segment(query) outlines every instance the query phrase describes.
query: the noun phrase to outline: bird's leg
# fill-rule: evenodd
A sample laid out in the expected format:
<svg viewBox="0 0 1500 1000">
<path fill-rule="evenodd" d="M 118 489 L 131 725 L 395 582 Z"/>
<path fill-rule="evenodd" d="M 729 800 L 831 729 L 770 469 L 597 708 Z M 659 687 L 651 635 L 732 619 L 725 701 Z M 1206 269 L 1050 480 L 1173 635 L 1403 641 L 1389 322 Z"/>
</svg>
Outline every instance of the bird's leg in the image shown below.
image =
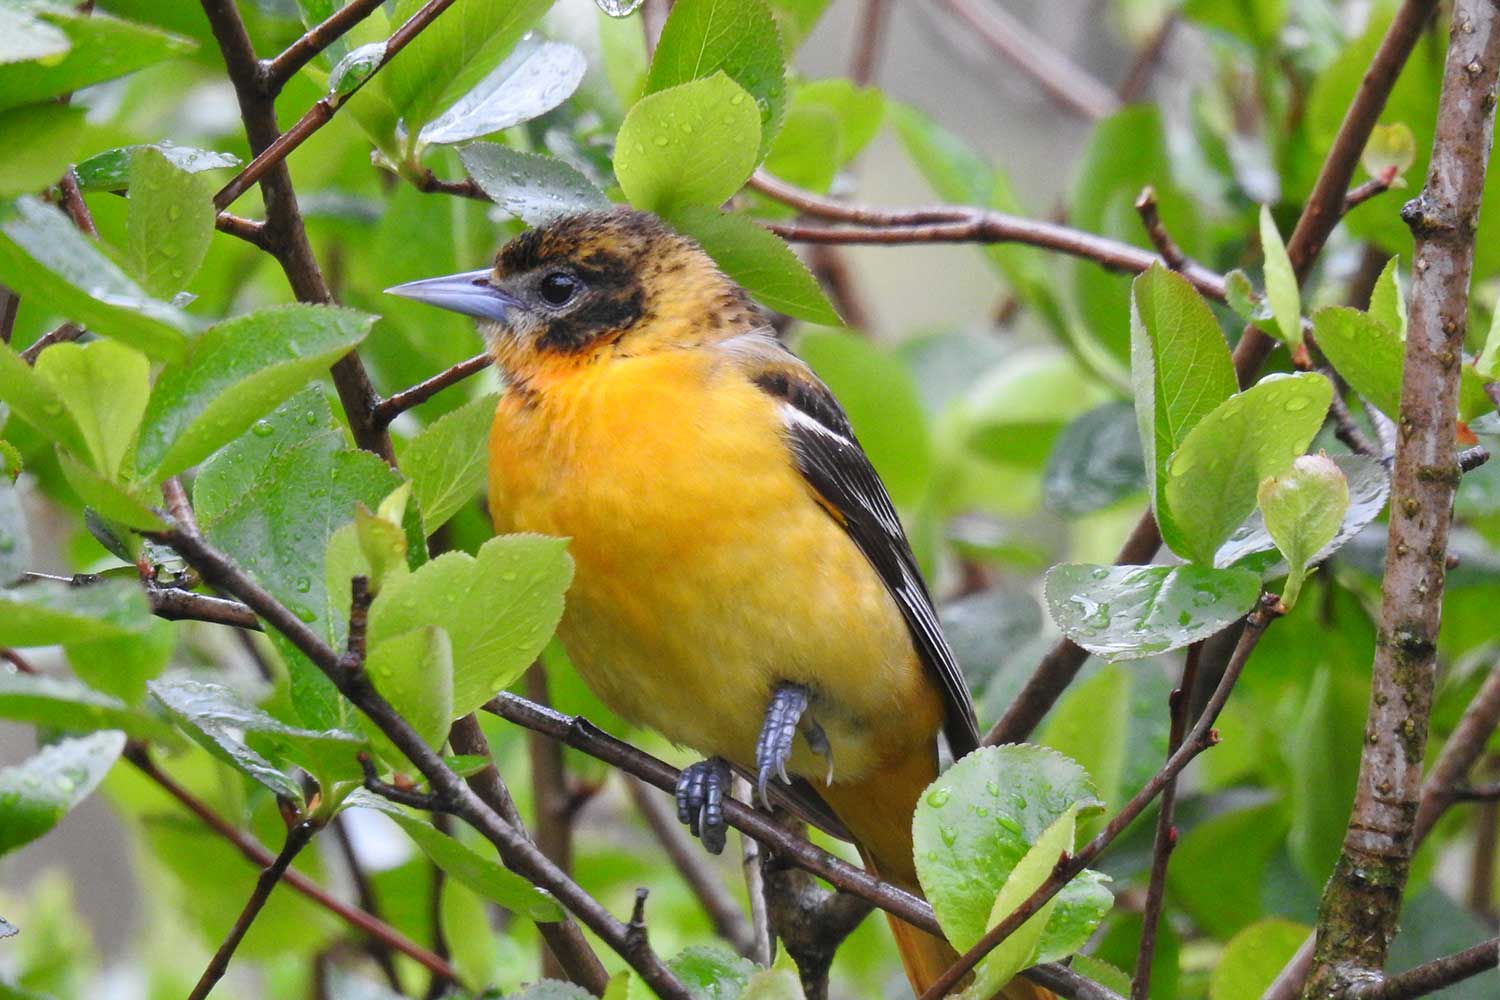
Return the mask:
<svg viewBox="0 0 1500 1000">
<path fill-rule="evenodd" d="M 723 811 L 723 801 L 731 781 L 731 773 L 728 765 L 723 759 L 714 757 L 689 765 L 680 772 L 675 791 L 675 796 L 679 820 L 689 826 L 690 832 L 701 839 L 706 850 L 716 855 L 722 852 L 726 842 L 727 828 Z"/>
<path fill-rule="evenodd" d="M 833 771 L 832 748 L 822 727 L 809 715 L 804 716 L 811 700 L 807 687 L 793 683 L 781 683 L 773 689 L 756 749 L 757 789 L 762 803 L 769 805 L 766 787 L 773 773 L 785 783 L 791 784 L 785 765 L 790 758 L 796 733 L 800 728 L 810 748 L 828 761 L 828 779 L 831 783 Z"/>
</svg>

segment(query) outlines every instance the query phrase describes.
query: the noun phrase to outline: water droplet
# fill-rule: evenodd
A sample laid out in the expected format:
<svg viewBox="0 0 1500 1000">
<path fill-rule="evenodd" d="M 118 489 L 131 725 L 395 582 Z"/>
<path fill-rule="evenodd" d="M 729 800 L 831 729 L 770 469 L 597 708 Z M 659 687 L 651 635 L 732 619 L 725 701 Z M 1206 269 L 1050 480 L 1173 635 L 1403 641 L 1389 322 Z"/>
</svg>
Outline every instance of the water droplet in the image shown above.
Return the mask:
<svg viewBox="0 0 1500 1000">
<path fill-rule="evenodd" d="M 296 579 L 294 586 L 298 593 L 308 593 L 311 588 L 311 582 L 310 578 L 304 576 Z"/>
<path fill-rule="evenodd" d="M 252 427 L 252 432 L 255 436 L 262 437 L 268 437 L 274 433 L 274 428 L 267 420 L 258 420 Z"/>
<path fill-rule="evenodd" d="M 733 95 L 730 100 L 729 103 L 736 106 L 741 104 L 746 96 L 744 92 L 740 92 Z"/>
<path fill-rule="evenodd" d="M 946 826 L 939 826 L 939 834 L 945 846 L 952 847 L 956 841 L 957 837 L 957 833 L 953 828 Z"/>
<path fill-rule="evenodd" d="M 1103 580 L 1108 578 L 1109 574 L 1109 569 L 1102 567 L 1098 567 L 1091 572 L 1091 577 L 1096 580 Z"/>
<path fill-rule="evenodd" d="M 1017 810 L 1025 810 L 1028 805 L 1027 799 L 1019 793 L 1013 793 L 1010 799 Z"/>
<path fill-rule="evenodd" d="M 658 135 L 653 138 L 654 144 L 658 147 L 666 147 L 669 143 L 669 139 L 663 135 Z"/>
<path fill-rule="evenodd" d="M 986 791 L 992 796 L 998 797 L 1000 793 L 1000 787 L 997 782 L 990 781 L 986 783 Z"/>
<path fill-rule="evenodd" d="M 951 794 L 948 788 L 937 788 L 928 793 L 926 800 L 927 804 L 934 808 L 940 808 L 948 802 Z"/>
<path fill-rule="evenodd" d="M 1009 832 L 1018 835 L 1022 833 L 1022 829 L 1020 825 L 1014 818 L 1003 814 L 997 817 L 997 822 L 1001 827 Z"/>
<path fill-rule="evenodd" d="M 975 808 L 976 815 L 984 819 L 990 815 L 990 811 L 987 807 L 979 806 Z"/>
<path fill-rule="evenodd" d="M 58 774 L 55 779 L 54 782 L 59 791 L 63 792 L 64 794 L 71 793 L 76 787 L 75 781 L 69 776 L 65 774 Z"/>
<path fill-rule="evenodd" d="M 693 126 L 687 122 L 682 122 L 679 126 L 680 130 L 685 134 L 690 135 L 693 133 Z"/>
<path fill-rule="evenodd" d="M 182 211 L 180 205 L 174 203 L 169 205 L 168 210 L 168 218 L 172 221 L 178 221 L 181 217 Z"/>
</svg>

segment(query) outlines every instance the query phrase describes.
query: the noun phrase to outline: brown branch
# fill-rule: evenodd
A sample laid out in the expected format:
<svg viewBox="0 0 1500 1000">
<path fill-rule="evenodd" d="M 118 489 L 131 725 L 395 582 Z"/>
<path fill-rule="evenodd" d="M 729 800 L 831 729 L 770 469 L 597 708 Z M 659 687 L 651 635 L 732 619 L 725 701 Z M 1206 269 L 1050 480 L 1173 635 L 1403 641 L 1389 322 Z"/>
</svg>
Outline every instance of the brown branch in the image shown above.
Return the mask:
<svg viewBox="0 0 1500 1000">
<path fill-rule="evenodd" d="M 1171 38 L 1181 19 L 1181 12 L 1174 8 L 1165 15 L 1160 25 L 1140 51 L 1116 90 L 1117 99 L 1123 104 L 1132 103 L 1141 95 L 1154 72 L 1161 62 Z"/>
<path fill-rule="evenodd" d="M 608 985 L 609 975 L 576 924 L 569 920 L 556 922 L 540 922 L 536 924 L 541 937 L 566 973 L 567 978 L 596 995 L 603 995 Z M 467 779 L 469 786 L 483 802 L 524 835 L 528 835 L 522 819 L 503 780 L 492 762 Z M 471 713 L 454 722 L 449 735 L 450 743 L 455 752 L 491 758 L 490 747 L 475 715 Z"/>
<path fill-rule="evenodd" d="M 1147 235 L 1165 263 L 1173 271 L 1182 271 L 1189 263 L 1187 257 L 1166 229 L 1159 215 L 1159 208 L 1154 187 L 1148 185 L 1142 190 L 1135 203 L 1136 210 L 1140 216 Z"/>
<path fill-rule="evenodd" d="M 431 786 L 432 795 L 491 842 L 508 868 L 547 891 L 628 962 L 651 988 L 669 1000 L 689 1000 L 688 991 L 653 951 L 641 947 L 628 928 L 541 853 L 527 836 L 488 807 L 376 690 L 362 668 L 331 648 L 308 626 L 230 560 L 199 537 L 174 528 L 159 536 L 200 572 L 206 581 L 241 599 L 310 659 L 351 703 L 361 710 L 421 772 Z"/>
<path fill-rule="evenodd" d="M 70 168 L 63 176 L 59 184 L 63 207 L 77 228 L 88 236 L 97 239 L 99 234 L 90 212 L 85 202 L 74 171 Z"/>
<path fill-rule="evenodd" d="M 1442 814 L 1456 801 L 1462 798 L 1461 789 L 1467 775 L 1482 753 L 1490 737 L 1500 723 L 1500 663 L 1490 671 L 1469 704 L 1434 763 L 1424 783 L 1414 826 L 1414 836 L 1418 843 L 1425 838 Z"/>
<path fill-rule="evenodd" d="M 168 620 L 193 620 L 258 631 L 263 628 L 252 610 L 239 602 L 172 587 L 147 586 L 146 593 L 153 615 Z"/>
<path fill-rule="evenodd" d="M 0 285 L 0 343 L 10 345 L 20 302 L 20 296 L 8 288 Z"/>
<path fill-rule="evenodd" d="M 242 18 L 232 0 L 200 0 L 222 55 L 235 92 L 251 150 L 257 155 L 248 167 L 261 163 L 257 176 L 265 202 L 267 219 L 258 233 L 281 266 L 298 301 L 327 304 L 333 299 L 309 242 L 289 172 L 281 156 L 268 159 L 266 155 L 282 138 L 276 118 L 274 99 L 262 90 L 261 68 Z M 349 352 L 333 365 L 330 371 L 357 445 L 392 463 L 394 454 L 388 432 L 372 423 L 372 411 L 378 398 L 357 352 Z M 223 210 L 229 204 L 215 199 L 216 206 Z"/>
<path fill-rule="evenodd" d="M 574 812 L 562 746 L 535 733 L 528 733 L 528 751 L 534 815 L 533 838 L 541 852 L 564 872 L 571 873 L 573 869 L 573 820 Z M 545 666 L 535 661 L 528 670 L 524 679 L 527 696 L 540 704 L 550 704 L 550 695 Z M 561 965 L 544 943 L 541 959 L 544 977 L 557 978 L 563 971 Z"/>
<path fill-rule="evenodd" d="M 373 917 L 380 920 L 380 910 L 373 887 L 355 850 L 349 832 L 345 815 L 341 813 L 335 817 L 330 825 L 344 866 L 353 885 L 360 908 Z M 368 951 L 392 989 L 399 992 L 401 988 L 391 949 L 380 942 L 372 939 Z M 433 972 L 434 982 L 443 979 Z"/>
<path fill-rule="evenodd" d="M 758 840 L 740 831 L 741 851 L 741 869 L 747 893 L 754 952 L 750 957 L 759 964 L 769 966 L 775 957 L 765 890 L 765 881 L 762 865 L 763 856 Z M 752 792 L 748 780 L 736 774 L 732 782 L 732 795 L 749 802 Z"/>
<path fill-rule="evenodd" d="M 730 943 L 744 957 L 759 961 L 753 929 L 723 883 L 721 876 L 702 849 L 685 831 L 667 801 L 636 778 L 626 776 L 624 782 L 631 799 L 671 861 L 709 917 L 717 934 Z M 528 731 L 529 738 L 548 739 L 544 735 L 535 731 Z M 554 746 L 561 746 L 556 740 L 547 740 Z"/>
<path fill-rule="evenodd" d="M 54 344 L 75 341 L 82 337 L 85 332 L 84 328 L 71 322 L 65 322 L 42 336 L 20 353 L 20 357 L 29 365 L 34 365 L 41 352 L 46 348 Z"/>
<path fill-rule="evenodd" d="M 493 199 L 471 178 L 465 178 L 460 181 L 449 181 L 441 179 L 429 168 L 403 171 L 403 175 L 422 193 L 441 193 L 473 200 L 489 202 Z"/>
<path fill-rule="evenodd" d="M 1151 973 L 1159 924 L 1163 907 L 1168 863 L 1177 840 L 1174 814 L 1177 784 L 1175 778 L 1167 782 L 1162 791 L 1147 893 L 1143 909 L 1142 931 L 1132 983 L 1131 1000 L 1149 1000 Z M 1170 725 L 1168 759 L 1180 749 L 1186 732 L 1204 644 L 1200 641 L 1191 645 L 1187 651 L 1180 683 L 1169 695 Z"/>
<path fill-rule="evenodd" d="M 456 971 L 446 962 L 369 913 L 338 900 L 295 869 L 287 870 L 283 879 L 290 888 L 337 916 L 347 924 L 385 946 L 414 960 L 433 973 L 456 983 L 458 979 Z M 272 864 L 276 858 L 250 835 L 238 830 L 158 767 L 141 744 L 129 744 L 124 755 L 132 764 L 213 831 L 232 845 L 250 862 L 263 868 Z"/>
<path fill-rule="evenodd" d="M 796 964 L 806 1000 L 827 1000 L 831 965 L 838 948 L 870 913 L 871 903 L 849 893 L 822 888 L 803 870 L 783 864 L 772 854 L 763 866 L 769 921 L 786 952 Z M 790 826 L 801 835 L 803 824 L 792 822 Z"/>
<path fill-rule="evenodd" d="M 1036 81 L 1054 102 L 1092 121 L 1104 118 L 1118 110 L 1120 103 L 1112 91 L 1002 8 L 975 0 L 945 0 L 943 5 L 963 20 L 985 43 Z"/>
<path fill-rule="evenodd" d="M 263 92 L 274 97 L 292 76 L 328 47 L 381 6 L 384 0 L 352 0 L 324 20 L 311 28 L 277 56 L 263 63 L 260 68 L 260 81 Z"/>
<path fill-rule="evenodd" d="M 1345 197 L 1342 211 L 1346 213 L 1366 201 L 1389 190 L 1395 180 L 1396 172 L 1394 166 L 1386 169 L 1381 176 L 1372 178 L 1349 190 Z"/>
<path fill-rule="evenodd" d="M 482 353 L 461 362 L 417 384 L 383 399 L 374 406 L 372 420 L 377 426 L 386 427 L 400 414 L 424 402 L 442 390 L 449 387 L 489 366 L 493 360 L 488 353 Z"/>
<path fill-rule="evenodd" d="M 1387 978 L 1375 985 L 1353 989 L 1349 995 L 1354 1000 L 1408 1000 L 1429 995 L 1443 988 L 1497 967 L 1500 956 L 1500 937 L 1495 937 L 1459 952 L 1422 964 L 1402 973 Z"/>
<path fill-rule="evenodd" d="M 857 25 L 854 51 L 850 66 L 849 77 L 854 84 L 861 87 L 867 86 L 874 79 L 874 70 L 890 13 L 891 0 L 864 0 Z"/>
<path fill-rule="evenodd" d="M 1478 214 L 1492 136 L 1496 85 L 1500 78 L 1500 11 L 1488 0 L 1460 0 L 1455 8 L 1427 186 L 1401 212 L 1415 236 L 1414 265 L 1386 558 L 1367 726 L 1355 799 L 1343 848 L 1321 902 L 1312 968 L 1304 996 L 1338 995 L 1382 971 L 1398 915 L 1412 854 L 1435 672 L 1451 508 L 1460 476 L 1453 457 L 1460 365 Z"/>
<path fill-rule="evenodd" d="M 456 0 L 429 0 L 391 34 L 386 41 L 380 59 L 351 88 L 336 99 L 325 96 L 314 103 L 292 127 L 269 143 L 233 178 L 215 196 L 214 205 L 221 210 L 233 203 L 237 198 L 271 171 L 281 165 L 288 155 L 335 116 L 342 105 Z M 253 77 L 249 82 L 258 89 L 261 77 L 258 64 L 251 64 Z M 202 0 L 206 9 L 211 6 L 218 7 L 230 0 Z"/>
<path fill-rule="evenodd" d="M 289 830 L 282 851 L 262 871 L 248 900 L 195 986 L 188 996 L 188 1000 L 204 1000 L 223 976 L 236 949 L 294 859 L 309 842 L 319 828 L 313 821 L 304 820 L 297 823 Z"/>
<path fill-rule="evenodd" d="M 234 215 L 228 212 L 219 212 L 215 219 L 216 229 L 250 243 L 258 248 L 268 252 L 274 252 L 274 247 L 266 231 L 266 223 Z"/>
<path fill-rule="evenodd" d="M 1489 461 L 1491 455 L 1487 448 L 1482 445 L 1474 445 L 1455 454 L 1455 460 L 1461 473 L 1467 473 L 1479 468 Z"/>
<path fill-rule="evenodd" d="M 1299 282 L 1304 280 L 1340 217 L 1350 182 L 1365 146 L 1399 74 L 1438 3 L 1434 0 L 1406 0 L 1395 16 L 1361 82 L 1286 248 Z M 1085 650 L 1063 638 L 1048 650 L 1028 681 L 984 739 L 986 745 L 1023 741 L 1073 680 L 1087 658 Z M 1258 329 L 1248 326 L 1232 354 L 1239 383 L 1246 386 L 1254 379 L 1277 342 Z M 1151 561 L 1162 542 L 1152 511 L 1146 511 L 1117 555 L 1118 564 L 1141 564 Z"/>
<path fill-rule="evenodd" d="M 1101 853 L 1150 805 L 1194 758 L 1218 742 L 1218 734 L 1212 727 L 1266 627 L 1284 611 L 1275 595 L 1265 595 L 1247 618 L 1236 647 L 1215 690 L 1194 725 L 1160 771 L 1151 778 L 1086 846 L 1072 855 L 1062 857 L 1047 880 L 1021 904 L 987 933 L 928 988 L 920 1000 L 940 1000 L 989 953 L 1037 912 Z"/>
</svg>

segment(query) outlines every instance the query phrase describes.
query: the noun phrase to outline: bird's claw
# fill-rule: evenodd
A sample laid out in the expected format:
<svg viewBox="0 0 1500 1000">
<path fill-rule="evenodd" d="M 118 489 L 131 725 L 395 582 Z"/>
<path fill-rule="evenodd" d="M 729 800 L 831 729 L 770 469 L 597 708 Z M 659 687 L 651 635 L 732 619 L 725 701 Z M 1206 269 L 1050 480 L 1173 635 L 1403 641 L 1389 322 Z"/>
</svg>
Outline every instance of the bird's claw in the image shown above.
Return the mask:
<svg viewBox="0 0 1500 1000">
<path fill-rule="evenodd" d="M 723 801 L 731 781 L 731 773 L 726 762 L 719 758 L 710 758 L 690 765 L 681 771 L 674 791 L 679 820 L 689 827 L 691 833 L 701 840 L 706 850 L 715 855 L 720 854 L 726 845 L 727 828 L 723 808 Z"/>
<path fill-rule="evenodd" d="M 791 757 L 795 735 L 800 728 L 810 748 L 828 761 L 827 780 L 831 783 L 833 772 L 833 759 L 831 746 L 824 730 L 810 715 L 804 715 L 811 701 L 807 687 L 792 683 L 781 683 L 774 688 L 766 711 L 765 720 L 756 746 L 757 790 L 762 803 L 768 805 L 767 785 L 772 775 L 778 776 L 783 783 L 791 784 L 785 765 Z"/>
</svg>

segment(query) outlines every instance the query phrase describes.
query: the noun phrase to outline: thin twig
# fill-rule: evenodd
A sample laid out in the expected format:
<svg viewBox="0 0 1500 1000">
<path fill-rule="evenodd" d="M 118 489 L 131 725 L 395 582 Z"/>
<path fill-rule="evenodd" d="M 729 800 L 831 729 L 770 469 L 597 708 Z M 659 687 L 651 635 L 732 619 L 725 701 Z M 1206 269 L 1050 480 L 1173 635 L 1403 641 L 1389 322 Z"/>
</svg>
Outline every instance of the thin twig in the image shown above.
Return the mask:
<svg viewBox="0 0 1500 1000">
<path fill-rule="evenodd" d="M 236 949 L 294 859 L 309 842 L 319 828 L 313 821 L 303 820 L 289 830 L 282 850 L 269 865 L 263 869 L 249 898 L 224 940 L 211 958 L 209 964 L 188 996 L 188 1000 L 204 1000 L 223 976 Z"/>
<path fill-rule="evenodd" d="M 699 901 L 718 935 L 730 943 L 744 957 L 760 962 L 754 931 L 725 886 L 720 873 L 709 860 L 710 856 L 686 833 L 667 801 L 637 779 L 626 776 L 624 782 L 631 799 L 672 863 Z M 548 738 L 531 730 L 529 736 L 540 739 Z M 555 740 L 547 740 L 554 746 L 561 746 Z"/>
<path fill-rule="evenodd" d="M 267 252 L 274 252 L 274 246 L 267 233 L 265 222 L 245 218 L 226 212 L 218 212 L 215 221 L 216 229 L 245 241 Z"/>
<path fill-rule="evenodd" d="M 1122 105 L 1134 102 L 1143 92 L 1152 75 L 1161 62 L 1171 38 L 1180 21 L 1181 11 L 1174 8 L 1165 15 L 1160 25 L 1140 51 L 1116 90 L 1116 94 Z"/>
<path fill-rule="evenodd" d="M 1455 460 L 1461 473 L 1467 473 L 1479 468 L 1489 461 L 1491 454 L 1485 446 L 1476 444 L 1455 454 Z"/>
<path fill-rule="evenodd" d="M 1084 848 L 1072 855 L 1061 858 L 1047 880 L 1019 906 L 990 930 L 929 987 L 920 1000 L 940 1000 L 992 950 L 1036 913 L 1072 879 L 1081 872 L 1139 816 L 1194 758 L 1218 741 L 1218 734 L 1212 727 L 1266 627 L 1284 611 L 1275 595 L 1266 595 L 1249 615 L 1234 651 L 1216 688 L 1193 727 L 1164 765 Z"/>
<path fill-rule="evenodd" d="M 426 401 L 439 392 L 488 367 L 492 362 L 491 356 L 486 352 L 465 360 L 407 389 L 394 393 L 378 402 L 373 409 L 373 421 L 380 426 L 387 426 L 400 414 Z"/>
<path fill-rule="evenodd" d="M 528 733 L 528 751 L 534 820 L 532 828 L 534 841 L 540 850 L 564 872 L 571 873 L 573 869 L 573 810 L 563 747 L 534 733 Z M 528 697 L 541 704 L 550 704 L 550 693 L 545 668 L 540 661 L 532 663 L 523 680 Z M 543 976 L 555 978 L 563 973 L 561 965 L 544 943 L 541 958 Z"/>
<path fill-rule="evenodd" d="M 63 207 L 78 229 L 90 237 L 97 239 L 99 234 L 93 219 L 84 199 L 74 171 L 70 168 L 63 176 L 59 184 Z"/>
<path fill-rule="evenodd" d="M 1037 35 L 1001 7 L 972 0 L 945 0 L 944 5 L 957 15 L 988 45 L 1036 81 L 1056 103 L 1091 120 L 1104 118 L 1118 110 L 1119 101 L 1110 89 Z"/>
<path fill-rule="evenodd" d="M 335 817 L 330 825 L 345 868 L 354 887 L 360 908 L 373 917 L 380 919 L 380 909 L 373 887 L 355 850 L 348 828 L 346 815 L 341 813 Z M 387 982 L 393 990 L 400 991 L 401 985 L 393 959 L 392 950 L 382 942 L 372 939 L 368 950 L 371 957 L 380 968 Z M 444 978 L 433 973 L 434 981 Z"/>
<path fill-rule="evenodd" d="M 1381 973 L 1395 928 L 1411 859 L 1433 689 L 1452 506 L 1460 475 L 1453 456 L 1460 368 L 1454 361 L 1464 341 L 1477 220 L 1493 133 L 1494 103 L 1500 75 L 1500 12 L 1490 0 L 1459 0 L 1454 12 L 1428 181 L 1422 192 L 1401 210 L 1416 240 L 1392 491 L 1390 524 L 1367 724 L 1355 799 L 1341 853 L 1320 903 L 1315 952 L 1305 995 L 1339 995 Z"/>
<path fill-rule="evenodd" d="M 384 945 L 414 960 L 433 973 L 457 983 L 457 973 L 449 964 L 367 912 L 349 905 L 331 895 L 293 868 L 286 872 L 283 879 L 293 890 L 337 916 L 352 927 Z M 213 831 L 232 845 L 250 862 L 263 868 L 273 864 L 275 857 L 251 836 L 238 830 L 157 766 L 142 746 L 127 745 L 124 757 Z"/>
<path fill-rule="evenodd" d="M 849 74 L 851 81 L 860 88 L 866 86 L 874 79 L 874 72 L 891 6 L 890 0 L 864 0 L 858 22 Z"/>
<path fill-rule="evenodd" d="M 1487 675 L 1442 749 L 1423 783 L 1420 803 L 1415 820 L 1414 836 L 1418 842 L 1424 839 L 1441 816 L 1459 797 L 1465 779 L 1500 723 L 1500 662 Z"/>
<path fill-rule="evenodd" d="M 1174 814 L 1177 784 L 1175 778 L 1167 782 L 1162 790 L 1147 893 L 1143 909 L 1143 924 L 1132 983 L 1131 1000 L 1149 1000 L 1151 972 L 1164 899 L 1168 863 L 1177 839 Z M 1170 724 L 1168 759 L 1179 750 L 1185 735 L 1204 645 L 1201 641 L 1191 645 L 1187 651 L 1180 683 L 1169 696 Z"/>
<path fill-rule="evenodd" d="M 1437 0 L 1406 0 L 1395 16 L 1363 77 L 1286 248 L 1299 281 L 1303 281 L 1340 217 L 1349 184 L 1371 132 L 1402 69 L 1437 4 Z M 986 745 L 1024 741 L 1067 687 L 1087 659 L 1086 650 L 1063 638 L 1049 649 L 1027 682 L 983 740 Z M 1276 342 L 1255 327 L 1248 327 L 1232 353 L 1237 377 L 1243 387 L 1255 378 Z M 1119 564 L 1141 564 L 1151 561 L 1162 542 L 1152 511 L 1145 512 L 1116 557 Z"/>
<path fill-rule="evenodd" d="M 193 592 L 174 587 L 147 586 L 146 595 L 153 614 L 167 620 L 193 620 L 257 631 L 263 630 L 253 611 L 240 602 Z"/>
<path fill-rule="evenodd" d="M 71 322 L 65 322 L 42 336 L 21 352 L 20 356 L 24 362 L 30 365 L 34 365 L 41 352 L 48 347 L 58 343 L 75 341 L 82 337 L 85 332 L 84 328 Z"/>
<path fill-rule="evenodd" d="M 215 208 L 223 210 L 270 171 L 284 161 L 288 155 L 331 120 L 343 104 L 456 0 L 429 0 L 391 34 L 386 41 L 380 58 L 350 89 L 336 98 L 325 96 L 313 104 L 295 124 L 263 149 L 214 196 Z M 227 2 L 227 0 L 203 0 L 205 6 Z M 257 64 L 253 83 L 259 84 L 260 72 Z"/>
<path fill-rule="evenodd" d="M 1160 217 L 1155 188 L 1149 185 L 1142 190 L 1135 203 L 1136 210 L 1140 216 L 1144 227 L 1153 245 L 1171 270 L 1182 271 L 1189 263 L 1187 257 L 1166 229 Z"/>
<path fill-rule="evenodd" d="M 493 199 L 471 178 L 465 178 L 460 181 L 449 181 L 441 179 L 430 168 L 421 168 L 414 171 L 403 171 L 403 175 L 421 192 L 446 194 L 473 200 L 489 202 Z"/>
<path fill-rule="evenodd" d="M 19 294 L 4 286 L 0 286 L 0 343 L 10 345 L 20 302 Z"/>
<path fill-rule="evenodd" d="M 762 864 L 763 857 L 758 840 L 741 831 L 739 835 L 741 843 L 741 867 L 747 893 L 754 947 L 754 953 L 748 957 L 762 965 L 769 966 L 774 958 L 774 947 L 765 892 L 765 882 Z M 744 801 L 750 801 L 751 787 L 747 779 L 737 775 L 733 778 L 732 795 Z"/>
<path fill-rule="evenodd" d="M 1395 166 L 1386 169 L 1381 176 L 1372 178 L 1349 190 L 1345 198 L 1342 212 L 1346 213 L 1368 200 L 1389 190 L 1395 180 L 1396 174 Z"/>
<path fill-rule="evenodd" d="M 308 30 L 280 54 L 262 64 L 260 75 L 263 91 L 269 96 L 275 96 L 296 72 L 381 6 L 384 0 L 352 0 L 323 21 Z"/>
<path fill-rule="evenodd" d="M 1472 946 L 1460 952 L 1422 964 L 1402 973 L 1388 977 L 1373 986 L 1354 988 L 1349 995 L 1352 1000 L 1408 1000 L 1429 995 L 1441 989 L 1495 968 L 1500 960 L 1500 936 Z"/>
</svg>

